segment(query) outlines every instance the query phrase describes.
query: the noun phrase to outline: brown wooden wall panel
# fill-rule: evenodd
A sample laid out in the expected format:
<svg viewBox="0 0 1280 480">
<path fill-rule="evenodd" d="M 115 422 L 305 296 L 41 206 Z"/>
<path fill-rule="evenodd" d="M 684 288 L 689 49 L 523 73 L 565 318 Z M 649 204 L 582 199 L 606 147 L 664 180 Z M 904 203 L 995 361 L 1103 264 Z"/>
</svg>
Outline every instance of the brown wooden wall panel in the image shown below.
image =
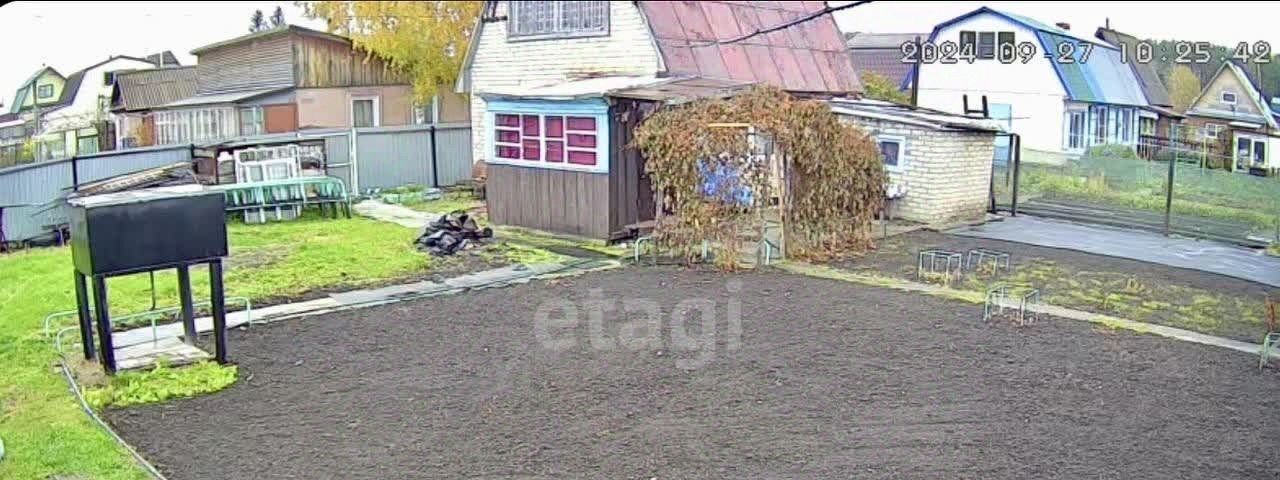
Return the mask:
<svg viewBox="0 0 1280 480">
<path fill-rule="evenodd" d="M 327 39 L 303 36 L 297 36 L 294 45 L 294 75 L 298 82 L 298 86 L 305 88 L 365 86 L 409 84 L 407 76 L 389 68 L 380 58 L 367 56 L 364 52 L 353 49 L 351 45 Z"/>
<path fill-rule="evenodd" d="M 297 130 L 297 108 L 295 104 L 284 104 L 282 105 L 268 105 L 263 107 L 265 133 L 282 133 L 293 132 Z"/>
<path fill-rule="evenodd" d="M 486 168 L 486 195 L 490 219 L 495 224 L 517 226 L 600 239 L 607 239 L 610 232 L 610 209 L 609 175 L 605 174 L 488 164 Z"/>
</svg>

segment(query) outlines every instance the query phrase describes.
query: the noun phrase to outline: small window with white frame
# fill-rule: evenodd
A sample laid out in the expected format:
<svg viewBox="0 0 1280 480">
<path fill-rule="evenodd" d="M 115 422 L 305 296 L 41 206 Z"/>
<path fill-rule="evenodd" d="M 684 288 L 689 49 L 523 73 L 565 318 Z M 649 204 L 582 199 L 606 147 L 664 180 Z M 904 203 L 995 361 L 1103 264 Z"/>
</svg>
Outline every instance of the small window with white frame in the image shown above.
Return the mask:
<svg viewBox="0 0 1280 480">
<path fill-rule="evenodd" d="M 1221 94 L 1221 103 L 1229 105 L 1236 105 L 1237 99 L 1235 92 L 1229 91 L 1222 91 Z"/>
<path fill-rule="evenodd" d="M 877 136 L 875 139 L 879 148 L 884 166 L 888 171 L 901 171 L 906 167 L 905 148 L 905 138 L 898 136 Z"/>
<path fill-rule="evenodd" d="M 1207 139 L 1217 139 L 1222 128 L 1222 125 L 1214 123 L 1207 123 L 1204 127 L 1204 137 Z"/>
<path fill-rule="evenodd" d="M 575 1 L 553 0 L 551 1 L 508 1 L 508 37 L 512 39 L 521 39 L 565 38 L 609 35 L 609 1 Z"/>
<path fill-rule="evenodd" d="M 371 127 L 375 127 L 380 125 L 379 119 L 380 115 L 379 108 L 379 100 L 377 96 L 371 97 L 353 97 L 351 101 L 351 125 L 356 128 Z"/>
</svg>

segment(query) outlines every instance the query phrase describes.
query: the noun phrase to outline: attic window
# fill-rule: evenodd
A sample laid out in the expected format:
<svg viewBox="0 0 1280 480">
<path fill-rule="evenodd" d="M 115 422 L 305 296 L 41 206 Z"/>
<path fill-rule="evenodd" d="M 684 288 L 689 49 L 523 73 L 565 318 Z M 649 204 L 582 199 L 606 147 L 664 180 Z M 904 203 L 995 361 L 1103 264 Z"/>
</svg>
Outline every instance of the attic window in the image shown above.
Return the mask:
<svg viewBox="0 0 1280 480">
<path fill-rule="evenodd" d="M 1223 91 L 1221 94 L 1221 99 L 1222 103 L 1230 105 L 1236 105 L 1236 93 L 1228 91 Z"/>
<path fill-rule="evenodd" d="M 508 37 L 512 39 L 532 39 L 565 38 L 605 35 L 609 34 L 609 1 L 513 1 L 508 3 L 509 12 Z"/>
<path fill-rule="evenodd" d="M 42 99 L 51 98 L 53 95 L 54 86 L 51 84 L 45 84 L 37 86 L 37 98 Z"/>
<path fill-rule="evenodd" d="M 981 59 L 991 59 L 995 57 L 996 41 L 996 32 L 979 32 L 978 36 L 977 57 Z"/>
</svg>

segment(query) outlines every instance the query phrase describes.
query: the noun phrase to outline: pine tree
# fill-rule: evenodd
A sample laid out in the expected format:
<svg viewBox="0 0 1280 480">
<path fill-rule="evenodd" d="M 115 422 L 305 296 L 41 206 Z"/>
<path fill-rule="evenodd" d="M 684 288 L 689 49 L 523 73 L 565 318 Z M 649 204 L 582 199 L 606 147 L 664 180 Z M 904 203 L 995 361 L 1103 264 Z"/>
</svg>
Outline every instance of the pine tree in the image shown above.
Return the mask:
<svg viewBox="0 0 1280 480">
<path fill-rule="evenodd" d="M 277 6 L 270 18 L 270 22 L 272 27 L 280 27 L 286 24 L 284 14 L 281 7 Z"/>
<path fill-rule="evenodd" d="M 251 33 L 260 31 L 266 28 L 266 25 L 263 12 L 260 10 L 255 10 L 251 17 L 251 22 L 249 30 Z"/>
</svg>

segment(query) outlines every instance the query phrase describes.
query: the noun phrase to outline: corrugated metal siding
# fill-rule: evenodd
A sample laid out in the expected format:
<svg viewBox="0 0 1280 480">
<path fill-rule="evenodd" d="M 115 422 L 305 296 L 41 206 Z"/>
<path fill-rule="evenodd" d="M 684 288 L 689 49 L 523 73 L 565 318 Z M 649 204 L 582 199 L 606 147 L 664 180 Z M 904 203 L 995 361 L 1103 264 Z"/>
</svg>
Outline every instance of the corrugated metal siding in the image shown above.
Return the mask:
<svg viewBox="0 0 1280 480">
<path fill-rule="evenodd" d="M 358 130 L 356 138 L 360 190 L 388 188 L 412 184 L 433 186 L 432 164 L 431 126 L 405 126 L 401 127 L 378 127 Z M 435 152 L 437 159 L 436 169 L 440 177 L 439 186 L 455 185 L 470 178 L 472 164 L 471 159 L 470 126 L 465 124 L 445 125 L 437 126 L 436 139 L 439 144 Z"/>
<path fill-rule="evenodd" d="M 438 144 L 436 151 L 438 159 L 437 164 L 441 185 L 455 185 L 471 179 L 473 163 L 472 156 L 471 131 L 469 124 L 448 125 L 442 124 L 437 127 L 436 135 Z"/>
<path fill-rule="evenodd" d="M 72 187 L 72 163 L 70 159 L 26 165 L 0 170 L 0 206 L 17 205 L 21 206 L 5 208 L 3 214 L 3 229 L 8 240 L 15 241 L 26 240 L 40 235 L 45 232 L 44 226 L 65 223 L 67 219 L 65 209 L 52 203 Z M 190 146 L 165 147 L 103 153 L 78 157 L 76 162 L 80 181 L 84 183 L 154 167 L 191 160 Z"/>
<path fill-rule="evenodd" d="M 349 134 L 325 136 L 325 151 L 328 175 L 342 179 L 345 184 L 350 189 L 352 185 L 351 170 L 349 165 L 350 159 L 350 149 Z"/>
<path fill-rule="evenodd" d="M 294 85 L 291 35 L 276 35 L 239 44 L 226 46 L 198 55 L 198 81 L 197 94 L 219 93 L 240 90 L 279 87 L 286 87 Z"/>
<path fill-rule="evenodd" d="M 193 96 L 196 90 L 196 66 L 154 69 L 131 72 L 120 75 L 117 80 L 117 87 L 120 93 L 121 105 L 127 111 L 143 110 L 148 109 Z"/>
</svg>

